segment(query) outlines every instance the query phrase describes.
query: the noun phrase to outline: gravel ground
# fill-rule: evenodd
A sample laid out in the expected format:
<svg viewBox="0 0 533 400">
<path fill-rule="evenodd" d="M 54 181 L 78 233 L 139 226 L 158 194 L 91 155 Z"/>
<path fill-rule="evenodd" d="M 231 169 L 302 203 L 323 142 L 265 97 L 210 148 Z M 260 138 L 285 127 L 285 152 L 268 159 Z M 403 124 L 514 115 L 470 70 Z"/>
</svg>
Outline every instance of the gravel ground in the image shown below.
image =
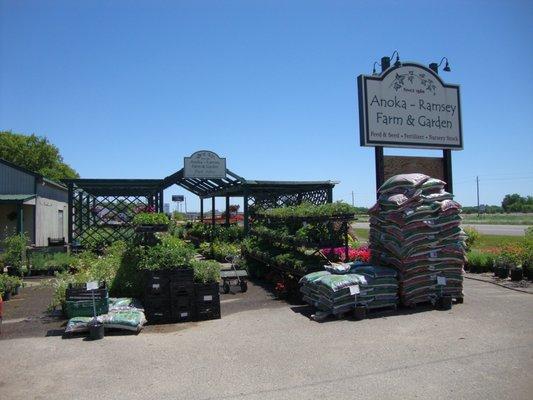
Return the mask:
<svg viewBox="0 0 533 400">
<path fill-rule="evenodd" d="M 64 329 L 62 327 L 65 320 L 61 318 L 51 317 L 47 310 L 53 291 L 52 287 L 45 284 L 50 278 L 36 277 L 25 277 L 24 281 L 26 285 L 17 296 L 13 296 L 10 301 L 6 302 L 4 307 L 5 309 L 0 340 L 28 337 L 40 337 L 48 335 L 61 335 Z"/>
<path fill-rule="evenodd" d="M 85 341 L 82 337 L 67 340 L 56 336 L 24 337 L 0 341 L 0 354 L 3 362 L 0 371 L 0 398 L 5 399 L 212 399 L 355 399 L 444 399 L 530 399 L 533 388 L 533 296 L 482 282 L 467 280 L 465 284 L 465 303 L 453 307 L 451 311 L 421 310 L 405 310 L 397 314 L 383 314 L 363 321 L 339 320 L 317 323 L 307 319 L 308 308 L 274 300 L 262 288 L 251 285 L 249 292 L 223 296 L 223 318 L 218 320 L 146 328 L 140 335 L 109 336 L 98 342 Z"/>
</svg>

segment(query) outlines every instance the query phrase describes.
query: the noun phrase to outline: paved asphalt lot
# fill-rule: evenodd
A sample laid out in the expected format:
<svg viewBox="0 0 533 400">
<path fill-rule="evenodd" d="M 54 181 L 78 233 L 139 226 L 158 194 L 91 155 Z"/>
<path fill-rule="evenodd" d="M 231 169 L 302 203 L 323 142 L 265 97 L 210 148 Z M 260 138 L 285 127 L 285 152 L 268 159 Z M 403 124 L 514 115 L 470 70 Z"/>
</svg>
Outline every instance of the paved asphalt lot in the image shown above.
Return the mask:
<svg viewBox="0 0 533 400">
<path fill-rule="evenodd" d="M 205 322 L 148 327 L 138 335 L 114 335 L 97 342 L 86 341 L 81 337 L 63 339 L 59 336 L 45 337 L 46 331 L 28 337 L 0 340 L 0 398 L 5 399 L 269 399 L 449 399 L 532 399 L 533 388 L 533 295 L 516 292 L 486 283 L 465 280 L 465 304 L 454 306 L 451 311 L 426 310 L 419 312 L 404 310 L 398 315 L 384 314 L 362 321 L 338 320 L 316 323 L 307 318 L 308 309 L 272 299 L 261 287 L 251 286 L 247 294 L 223 295 L 223 319 Z"/>
<path fill-rule="evenodd" d="M 462 227 L 471 227 L 477 230 L 479 233 L 487 235 L 519 236 L 524 236 L 526 229 L 530 226 L 526 225 L 499 225 L 477 224 L 463 224 Z M 357 222 L 353 224 L 356 228 L 369 229 L 369 222 Z"/>
</svg>

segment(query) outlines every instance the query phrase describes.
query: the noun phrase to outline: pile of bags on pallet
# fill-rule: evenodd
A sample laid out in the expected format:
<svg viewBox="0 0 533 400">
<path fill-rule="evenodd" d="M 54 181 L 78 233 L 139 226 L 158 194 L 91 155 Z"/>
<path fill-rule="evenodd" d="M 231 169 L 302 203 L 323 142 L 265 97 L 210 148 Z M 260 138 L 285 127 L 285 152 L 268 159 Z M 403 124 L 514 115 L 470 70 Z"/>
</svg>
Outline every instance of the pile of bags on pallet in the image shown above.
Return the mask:
<svg viewBox="0 0 533 400">
<path fill-rule="evenodd" d="M 377 202 L 370 210 L 370 228 L 369 245 L 374 263 L 391 266 L 399 270 L 400 298 L 403 304 L 409 306 L 428 301 L 434 302 L 445 294 L 457 299 L 462 299 L 462 271 L 465 258 L 465 234 L 461 227 L 461 206 L 453 200 L 453 195 L 444 190 L 445 182 L 422 174 L 402 174 L 388 179 L 378 190 L 379 197 Z"/>
<path fill-rule="evenodd" d="M 364 307 L 368 309 L 396 306 L 398 302 L 398 284 L 395 270 L 390 268 L 373 266 L 365 263 L 357 262 L 349 264 L 338 264 L 332 267 L 326 266 L 326 270 L 310 273 L 300 279 L 300 290 L 303 295 L 303 300 L 325 314 L 341 315 L 358 307 Z"/>
<path fill-rule="evenodd" d="M 141 305 L 137 300 L 130 298 L 109 298 L 109 308 L 108 312 L 97 316 L 97 321 L 103 324 L 105 329 L 116 329 L 132 331 L 138 333 L 147 322 L 145 317 L 144 310 Z M 64 333 L 73 333 L 88 332 L 94 317 L 82 316 L 76 316 L 69 320 Z"/>
</svg>

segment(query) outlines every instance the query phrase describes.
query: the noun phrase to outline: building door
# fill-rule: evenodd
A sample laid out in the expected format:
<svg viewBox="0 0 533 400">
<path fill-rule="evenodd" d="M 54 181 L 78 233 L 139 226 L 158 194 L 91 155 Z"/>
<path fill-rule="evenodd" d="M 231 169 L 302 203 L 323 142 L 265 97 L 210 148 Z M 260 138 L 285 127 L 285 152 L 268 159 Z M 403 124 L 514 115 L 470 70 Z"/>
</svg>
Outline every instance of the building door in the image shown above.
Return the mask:
<svg viewBox="0 0 533 400">
<path fill-rule="evenodd" d="M 63 214 L 63 210 L 58 210 L 58 223 L 57 238 L 63 238 L 64 236 L 64 225 Z"/>
</svg>

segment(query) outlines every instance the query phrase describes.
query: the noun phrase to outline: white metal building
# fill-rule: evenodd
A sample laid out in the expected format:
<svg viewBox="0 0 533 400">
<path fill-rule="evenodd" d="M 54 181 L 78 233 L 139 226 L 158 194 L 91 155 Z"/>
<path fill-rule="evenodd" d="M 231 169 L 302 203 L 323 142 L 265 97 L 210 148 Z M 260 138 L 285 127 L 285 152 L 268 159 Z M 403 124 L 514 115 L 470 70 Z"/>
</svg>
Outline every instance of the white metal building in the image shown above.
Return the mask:
<svg viewBox="0 0 533 400">
<path fill-rule="evenodd" d="M 68 230 L 68 191 L 64 185 L 50 180 L 38 174 L 4 160 L 0 158 L 0 241 L 13 234 L 23 232 L 27 233 L 33 246 L 48 246 L 49 239 L 59 239 L 66 238 Z"/>
</svg>

